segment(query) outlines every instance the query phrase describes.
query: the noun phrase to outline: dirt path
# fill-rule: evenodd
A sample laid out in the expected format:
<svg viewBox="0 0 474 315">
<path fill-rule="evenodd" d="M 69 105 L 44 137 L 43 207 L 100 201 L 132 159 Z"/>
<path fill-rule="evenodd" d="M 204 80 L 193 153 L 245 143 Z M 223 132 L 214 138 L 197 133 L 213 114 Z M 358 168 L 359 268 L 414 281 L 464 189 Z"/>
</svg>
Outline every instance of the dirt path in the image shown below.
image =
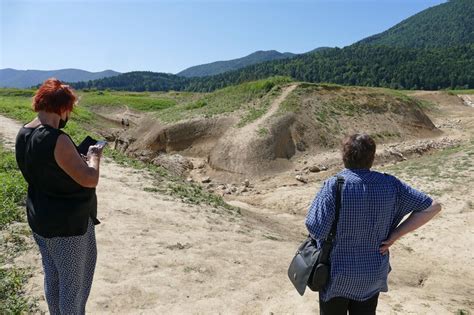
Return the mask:
<svg viewBox="0 0 474 315">
<path fill-rule="evenodd" d="M 243 128 L 241 130 L 248 132 L 256 131 L 259 126 L 260 125 L 270 117 L 277 112 L 280 106 L 280 105 L 287 97 L 298 85 L 296 84 L 291 84 L 283 89 L 282 93 L 274 100 L 273 101 L 270 106 L 266 113 L 251 123 L 247 125 Z"/>
</svg>

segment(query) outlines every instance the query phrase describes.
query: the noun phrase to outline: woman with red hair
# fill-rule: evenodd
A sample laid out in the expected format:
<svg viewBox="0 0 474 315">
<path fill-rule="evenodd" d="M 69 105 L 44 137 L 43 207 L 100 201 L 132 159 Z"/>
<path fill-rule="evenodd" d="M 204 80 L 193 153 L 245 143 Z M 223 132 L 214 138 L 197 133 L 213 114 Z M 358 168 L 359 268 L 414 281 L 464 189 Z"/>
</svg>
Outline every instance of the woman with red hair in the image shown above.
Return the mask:
<svg viewBox="0 0 474 315">
<path fill-rule="evenodd" d="M 45 81 L 34 96 L 33 108 L 38 114 L 36 118 L 21 128 L 16 139 L 16 161 L 28 185 L 28 189 L 26 206 L 28 222 L 33 232 L 33 236 L 41 253 L 45 279 L 44 283 L 46 299 L 51 314 L 84 314 L 86 302 L 90 292 L 96 261 L 97 253 L 94 226 L 99 223 L 97 219 L 97 202 L 95 190 L 99 177 L 99 168 L 102 151 L 100 146 L 90 146 L 86 158 L 82 158 L 70 136 L 61 130 L 66 124 L 77 99 L 70 87 L 52 78 Z"/>
</svg>

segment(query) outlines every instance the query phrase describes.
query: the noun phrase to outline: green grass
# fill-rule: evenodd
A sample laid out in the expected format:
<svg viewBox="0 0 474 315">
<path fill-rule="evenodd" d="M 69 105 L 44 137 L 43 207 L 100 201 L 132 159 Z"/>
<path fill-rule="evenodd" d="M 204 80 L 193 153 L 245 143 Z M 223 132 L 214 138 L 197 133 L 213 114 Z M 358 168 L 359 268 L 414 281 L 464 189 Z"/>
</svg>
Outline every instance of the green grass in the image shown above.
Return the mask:
<svg viewBox="0 0 474 315">
<path fill-rule="evenodd" d="M 316 84 L 303 82 L 298 85 L 297 89 L 290 94 L 280 107 L 280 113 L 291 112 L 295 113 L 301 110 L 308 110 L 303 105 L 305 101 L 312 103 L 315 110 L 314 113 L 315 117 L 320 123 L 327 124 L 339 116 L 345 116 L 354 117 L 369 113 L 379 113 L 391 111 L 396 112 L 402 108 L 409 109 L 413 109 L 430 110 L 436 107 L 433 103 L 426 101 L 416 99 L 402 92 L 384 88 L 349 87 L 327 84 Z"/>
<path fill-rule="evenodd" d="M 24 204 L 26 193 L 26 184 L 16 165 L 16 161 L 13 153 L 5 149 L 0 142 L 0 181 L 2 184 L 0 190 L 0 229 L 2 233 L 0 245 L 1 249 L 0 254 L 0 314 L 19 314 L 34 311 L 36 308 L 36 302 L 24 295 L 24 286 L 27 280 L 31 275 L 30 271 L 24 268 L 10 267 L 4 267 L 6 263 L 11 263 L 14 257 L 27 248 L 21 235 L 30 235 L 29 229 L 21 231 L 17 229 L 10 229 L 10 224 L 14 222 L 25 222 L 25 213 Z"/>
<path fill-rule="evenodd" d="M 257 132 L 259 135 L 263 137 L 269 134 L 269 130 L 267 128 L 263 127 L 262 127 L 258 129 Z"/>
<path fill-rule="evenodd" d="M 463 89 L 459 90 L 446 90 L 445 92 L 451 95 L 474 94 L 474 89 L 468 89 L 462 90 Z"/>
<path fill-rule="evenodd" d="M 13 153 L 4 149 L 0 142 L 0 181 L 2 184 L 0 188 L 0 230 L 4 229 L 9 224 L 14 221 L 24 221 L 24 209 L 19 208 L 19 204 L 24 204 L 26 192 L 26 184 L 22 176 L 17 167 L 16 161 Z"/>
<path fill-rule="evenodd" d="M 161 93 L 152 94 L 148 93 L 116 92 L 99 91 L 97 92 L 83 92 L 79 93 L 80 97 L 80 104 L 85 107 L 94 106 L 124 106 L 141 111 L 159 111 L 177 105 L 178 101 L 171 96 L 175 94 Z"/>
<path fill-rule="evenodd" d="M 16 96 L 29 97 L 33 97 L 35 93 L 35 90 L 30 89 L 26 89 L 8 88 L 0 88 L 0 96 Z"/>
<path fill-rule="evenodd" d="M 159 119 L 165 122 L 172 122 L 195 117 L 211 117 L 222 114 L 233 112 L 242 109 L 244 110 L 242 121 L 239 125 L 242 126 L 254 120 L 263 115 L 272 99 L 278 95 L 277 87 L 292 81 L 288 78 L 284 77 L 273 77 L 267 79 L 244 83 L 239 85 L 226 87 L 209 94 L 203 94 L 199 99 L 162 110 L 156 114 Z M 256 111 L 251 113 L 252 109 Z"/>
<path fill-rule="evenodd" d="M 24 124 L 29 122 L 35 118 L 37 114 L 31 107 L 32 99 L 29 90 L 16 90 L 17 95 L 11 95 L 10 89 L 0 89 L 0 114 L 18 121 Z M 94 136 L 87 127 L 94 124 L 94 114 L 87 109 L 80 106 L 75 106 L 71 118 L 68 122 L 66 128 L 63 130 L 66 132 L 73 138 L 76 143 L 79 143 L 88 135 Z M 8 93 L 8 97 L 4 95 Z M 19 92 L 24 91 L 24 93 Z"/>
</svg>

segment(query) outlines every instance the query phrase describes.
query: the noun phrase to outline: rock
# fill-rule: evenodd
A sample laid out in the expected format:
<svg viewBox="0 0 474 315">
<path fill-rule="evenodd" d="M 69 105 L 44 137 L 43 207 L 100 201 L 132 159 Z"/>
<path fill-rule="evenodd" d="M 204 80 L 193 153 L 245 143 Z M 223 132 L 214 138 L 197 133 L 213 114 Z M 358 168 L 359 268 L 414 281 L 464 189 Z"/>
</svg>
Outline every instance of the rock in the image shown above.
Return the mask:
<svg viewBox="0 0 474 315">
<path fill-rule="evenodd" d="M 306 150 L 306 145 L 303 141 L 299 141 L 301 142 L 296 143 L 296 148 L 298 151 L 302 151 L 301 152 Z"/>
<path fill-rule="evenodd" d="M 191 161 L 184 157 L 178 154 L 160 154 L 152 160 L 152 163 L 156 165 L 161 166 L 174 174 L 179 176 L 183 176 L 185 172 L 193 168 Z"/>
<path fill-rule="evenodd" d="M 204 168 L 206 164 L 204 161 L 202 161 L 197 164 L 197 168 L 200 169 Z"/>
<path fill-rule="evenodd" d="M 249 187 L 250 185 L 250 181 L 247 179 L 245 179 L 243 183 L 243 184 L 245 187 Z"/>
<path fill-rule="evenodd" d="M 310 168 L 309 166 L 309 171 L 313 173 L 319 172 L 322 170 L 317 166 L 311 166 Z"/>
<path fill-rule="evenodd" d="M 323 165 L 323 166 L 320 167 L 321 172 L 322 171 L 325 171 L 329 169 L 327 167 Z"/>
<path fill-rule="evenodd" d="M 305 178 L 301 175 L 297 175 L 295 178 L 296 180 L 306 184 L 308 182 L 306 178 Z"/>
<path fill-rule="evenodd" d="M 214 184 L 210 183 L 205 187 L 208 189 L 215 187 L 214 186 Z"/>
<path fill-rule="evenodd" d="M 210 183 L 211 181 L 210 177 L 206 176 L 208 177 L 204 177 L 201 181 L 203 183 Z"/>
<path fill-rule="evenodd" d="M 243 193 L 244 192 L 248 192 L 248 191 L 247 187 L 243 187 L 245 188 L 242 188 L 241 192 Z"/>
<path fill-rule="evenodd" d="M 236 191 L 237 193 L 237 187 L 233 186 L 230 188 L 230 191 L 235 193 Z"/>
<path fill-rule="evenodd" d="M 190 177 L 189 176 L 186 180 L 187 182 L 192 183 L 195 181 Z"/>
</svg>

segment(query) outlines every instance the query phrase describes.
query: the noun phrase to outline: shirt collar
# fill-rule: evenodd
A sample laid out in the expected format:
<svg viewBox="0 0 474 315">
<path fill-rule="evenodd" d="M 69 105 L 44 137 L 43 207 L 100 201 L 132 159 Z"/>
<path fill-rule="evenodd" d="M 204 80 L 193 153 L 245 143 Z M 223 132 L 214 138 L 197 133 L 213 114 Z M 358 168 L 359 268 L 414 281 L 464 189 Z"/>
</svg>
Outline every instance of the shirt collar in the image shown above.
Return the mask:
<svg viewBox="0 0 474 315">
<path fill-rule="evenodd" d="M 360 169 L 350 168 L 346 168 L 346 170 L 347 170 L 354 173 L 359 174 L 368 173 L 372 171 L 369 169 Z"/>
</svg>

